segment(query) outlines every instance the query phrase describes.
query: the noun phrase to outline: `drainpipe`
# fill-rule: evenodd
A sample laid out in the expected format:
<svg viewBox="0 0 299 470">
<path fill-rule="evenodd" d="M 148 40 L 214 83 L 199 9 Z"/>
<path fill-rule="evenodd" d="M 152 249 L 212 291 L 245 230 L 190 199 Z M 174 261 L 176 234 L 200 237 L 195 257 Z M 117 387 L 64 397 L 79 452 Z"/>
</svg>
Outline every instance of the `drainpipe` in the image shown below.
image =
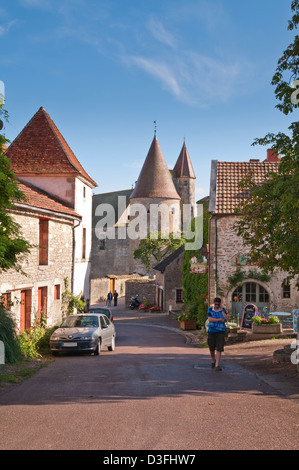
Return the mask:
<svg viewBox="0 0 299 470">
<path fill-rule="evenodd" d="M 75 224 L 72 229 L 73 235 L 72 234 L 73 240 L 73 256 L 72 271 L 71 288 L 71 292 L 74 293 L 74 284 L 75 266 L 75 250 L 76 246 L 75 237 L 75 229 L 81 224 L 81 220 L 79 220 L 76 226 Z"/>
</svg>

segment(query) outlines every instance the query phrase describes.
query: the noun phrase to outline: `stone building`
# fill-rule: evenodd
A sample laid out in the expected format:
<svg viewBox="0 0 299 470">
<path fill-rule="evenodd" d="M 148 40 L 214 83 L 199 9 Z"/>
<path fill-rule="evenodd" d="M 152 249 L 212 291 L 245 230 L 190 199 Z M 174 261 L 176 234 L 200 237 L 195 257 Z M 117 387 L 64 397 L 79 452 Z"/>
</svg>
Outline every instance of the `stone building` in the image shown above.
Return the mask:
<svg viewBox="0 0 299 470">
<path fill-rule="evenodd" d="M 164 259 L 164 260 L 154 267 L 156 274 L 156 298 L 158 307 L 163 311 L 176 310 L 180 310 L 184 301 L 183 298 L 182 273 L 182 267 L 184 260 L 184 251 L 183 247 L 181 247 Z"/>
<path fill-rule="evenodd" d="M 248 248 L 244 246 L 242 238 L 238 237 L 233 227 L 240 216 L 235 211 L 240 202 L 248 195 L 239 188 L 239 182 L 252 170 L 257 184 L 262 184 L 267 173 L 278 171 L 279 159 L 273 155 L 269 150 L 265 161 L 253 160 L 246 162 L 228 162 L 212 161 L 209 210 L 210 214 L 209 229 L 209 303 L 211 304 L 216 295 L 220 296 L 228 309 L 235 315 L 241 315 L 244 307 L 248 302 L 256 305 L 261 313 L 266 310 L 272 312 L 278 311 L 291 313 L 293 308 L 299 305 L 299 294 L 294 282 L 283 288 L 281 283 L 285 277 L 285 273 L 277 271 L 267 278 L 263 278 L 258 265 L 253 265 L 248 252 Z M 237 272 L 242 279 L 233 285 L 229 283 L 228 278 Z"/>
<path fill-rule="evenodd" d="M 50 197 L 73 211 L 80 216 L 72 230 L 73 238 L 73 271 L 71 288 L 75 294 L 82 292 L 87 300 L 90 296 L 90 265 L 92 218 L 92 191 L 97 185 L 84 169 L 72 151 L 48 113 L 41 107 L 7 149 L 6 156 L 12 161 L 12 168 L 18 180 L 24 184 L 28 184 L 44 192 Z"/>
<path fill-rule="evenodd" d="M 153 269 L 148 273 L 141 261 L 134 259 L 133 252 L 137 249 L 141 239 L 146 237 L 147 233 L 157 231 L 164 233 L 174 233 L 180 231 L 183 226 L 184 218 L 191 219 L 195 213 L 195 175 L 185 141 L 183 145 L 175 166 L 173 170 L 169 170 L 156 135 L 155 134 L 135 187 L 129 190 L 95 195 L 93 199 L 93 231 L 91 281 L 91 303 L 96 303 L 105 299 L 109 290 L 113 291 L 117 284 L 119 278 L 127 276 L 127 280 L 136 275 L 154 277 L 156 273 Z M 182 210 L 184 205 L 188 205 L 189 212 Z M 105 211 L 111 212 L 111 217 L 106 217 Z"/>
<path fill-rule="evenodd" d="M 73 279 L 73 253 L 74 249 L 73 234 L 75 225 L 82 222 L 82 217 L 72 209 L 60 203 L 45 192 L 24 183 L 19 183 L 19 189 L 25 194 L 26 200 L 15 204 L 11 214 L 14 219 L 20 226 L 23 237 L 32 245 L 31 251 L 24 259 L 22 263 L 22 273 L 11 269 L 5 272 L 0 273 L 0 293 L 7 306 L 12 302 L 11 310 L 15 319 L 19 331 L 30 328 L 39 309 L 43 308 L 48 317 L 47 324 L 52 326 L 61 320 L 61 295 L 64 290 L 64 278 Z"/>
</svg>

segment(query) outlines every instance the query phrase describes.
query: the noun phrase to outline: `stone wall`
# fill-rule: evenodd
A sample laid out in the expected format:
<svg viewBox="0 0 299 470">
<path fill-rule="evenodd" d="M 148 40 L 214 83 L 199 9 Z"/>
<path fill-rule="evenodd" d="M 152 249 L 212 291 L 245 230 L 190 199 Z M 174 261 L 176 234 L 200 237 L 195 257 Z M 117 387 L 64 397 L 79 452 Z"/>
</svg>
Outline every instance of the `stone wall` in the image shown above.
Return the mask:
<svg viewBox="0 0 299 470">
<path fill-rule="evenodd" d="M 232 261 L 242 255 L 248 255 L 248 248 L 244 246 L 242 238 L 238 237 L 233 227 L 237 220 L 237 216 L 231 215 L 225 216 L 212 216 L 210 220 L 209 237 L 209 303 L 211 304 L 216 294 L 220 294 L 229 309 L 232 301 L 232 294 L 236 286 L 233 287 L 228 284 L 228 277 L 235 273 L 238 267 L 232 265 Z M 267 282 L 263 282 L 256 279 L 245 278 L 242 282 L 253 282 L 259 284 L 266 289 L 270 296 L 270 311 L 292 312 L 292 309 L 299 307 L 299 293 L 294 281 L 291 282 L 291 297 L 284 299 L 282 295 L 283 291 L 281 284 L 286 274 L 280 271 L 276 271 L 271 275 L 271 279 Z M 240 266 L 240 268 L 246 275 L 251 271 L 259 273 L 262 271 L 257 266 L 251 265 L 249 260 L 248 265 Z"/>
<path fill-rule="evenodd" d="M 30 253 L 24 260 L 22 264 L 22 268 L 25 274 L 11 270 L 0 274 L 0 293 L 3 294 L 9 292 L 13 303 L 12 311 L 18 327 L 20 327 L 21 301 L 21 290 L 31 290 L 32 295 L 31 314 L 31 322 L 34 321 L 35 314 L 38 309 L 38 289 L 41 287 L 47 287 L 47 305 L 48 325 L 53 325 L 61 321 L 61 295 L 64 289 L 64 279 L 69 277 L 69 284 L 71 287 L 72 273 L 73 245 L 73 236 L 72 232 L 73 222 L 59 217 L 52 217 L 49 221 L 49 258 L 47 266 L 39 266 L 38 246 L 39 242 L 39 220 L 38 213 L 26 211 L 14 211 L 12 214 L 16 222 L 20 224 L 23 236 L 33 245 Z M 54 300 L 54 286 L 60 285 L 60 298 Z"/>
<path fill-rule="evenodd" d="M 129 307 L 130 299 L 138 294 L 138 300 L 142 303 L 150 301 L 151 305 L 155 305 L 156 281 L 147 279 L 143 280 L 139 280 L 135 279 L 136 280 L 130 280 L 126 281 L 126 285 L 125 302 L 126 307 Z"/>
<path fill-rule="evenodd" d="M 182 302 L 177 303 L 177 289 L 183 289 L 182 284 L 182 267 L 184 259 L 184 253 L 180 253 L 173 261 L 166 266 L 163 273 L 156 271 L 156 282 L 157 288 L 156 297 L 158 297 L 158 288 L 163 289 L 163 310 L 167 312 L 169 311 L 169 307 L 171 306 L 173 310 L 180 310 L 182 306 Z"/>
</svg>

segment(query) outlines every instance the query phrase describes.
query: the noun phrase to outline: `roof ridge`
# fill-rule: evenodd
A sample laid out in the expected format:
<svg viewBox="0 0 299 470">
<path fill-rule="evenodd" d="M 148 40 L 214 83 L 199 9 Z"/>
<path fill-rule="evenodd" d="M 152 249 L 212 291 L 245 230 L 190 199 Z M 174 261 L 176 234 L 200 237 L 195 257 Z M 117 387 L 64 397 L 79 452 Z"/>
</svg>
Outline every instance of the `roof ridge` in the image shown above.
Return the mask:
<svg viewBox="0 0 299 470">
<path fill-rule="evenodd" d="M 50 126 L 53 131 L 60 146 L 66 157 L 71 165 L 75 167 L 75 169 L 91 182 L 93 182 L 97 187 L 97 185 L 90 177 L 84 169 L 77 158 L 69 145 L 61 133 L 49 114 L 46 111 L 44 107 L 41 107 L 39 111 L 41 110 L 44 114 Z M 65 150 L 64 145 L 68 148 L 72 155 L 72 156 L 75 160 L 75 162 L 73 162 L 70 158 L 68 154 Z"/>
<path fill-rule="evenodd" d="M 15 173 L 19 175 L 26 174 L 50 174 L 53 168 L 53 173 L 61 175 L 66 174 L 78 174 L 93 186 L 97 186 L 96 182 L 88 175 L 54 122 L 49 114 L 46 112 L 44 107 L 40 107 L 9 146 L 5 153 L 11 159 Z"/>
</svg>

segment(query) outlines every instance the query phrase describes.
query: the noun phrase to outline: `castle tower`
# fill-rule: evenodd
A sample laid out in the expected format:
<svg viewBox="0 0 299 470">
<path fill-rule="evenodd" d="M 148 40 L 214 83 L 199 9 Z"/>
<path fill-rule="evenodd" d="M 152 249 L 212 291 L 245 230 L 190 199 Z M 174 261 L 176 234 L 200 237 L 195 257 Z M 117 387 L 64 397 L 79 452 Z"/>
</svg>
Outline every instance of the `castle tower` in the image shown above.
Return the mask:
<svg viewBox="0 0 299 470">
<path fill-rule="evenodd" d="M 178 217 L 181 198 L 177 192 L 157 138 L 155 135 L 140 174 L 134 190 L 130 197 L 130 204 L 140 204 L 146 207 L 147 214 L 151 217 L 151 221 L 155 222 L 155 213 L 158 205 L 161 209 L 168 211 L 169 223 L 169 232 L 175 232 L 180 230 L 180 218 Z M 161 222 L 161 215 L 159 215 L 157 225 L 159 231 L 164 232 Z M 148 222 L 147 232 L 153 231 L 153 224 L 150 226 Z"/>
<path fill-rule="evenodd" d="M 177 182 L 177 190 L 181 198 L 181 204 L 191 204 L 191 218 L 195 217 L 195 181 L 196 177 L 193 168 L 192 164 L 191 159 L 188 152 L 185 141 L 184 142 L 180 154 L 176 163 L 173 171 L 173 175 Z"/>
</svg>

